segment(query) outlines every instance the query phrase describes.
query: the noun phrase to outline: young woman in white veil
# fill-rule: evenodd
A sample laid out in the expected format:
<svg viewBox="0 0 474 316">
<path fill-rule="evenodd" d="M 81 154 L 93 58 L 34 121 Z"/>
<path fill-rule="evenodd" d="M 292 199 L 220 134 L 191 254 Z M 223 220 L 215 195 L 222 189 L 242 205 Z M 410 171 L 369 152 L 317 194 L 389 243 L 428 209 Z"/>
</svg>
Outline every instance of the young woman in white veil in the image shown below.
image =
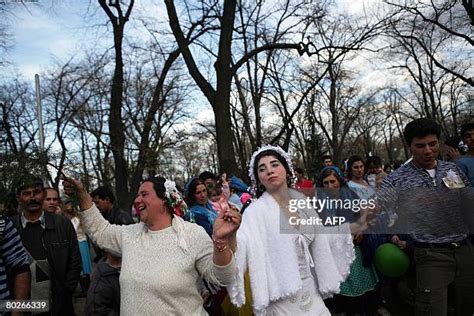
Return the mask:
<svg viewBox="0 0 474 316">
<path fill-rule="evenodd" d="M 249 271 L 253 310 L 255 315 L 331 315 L 322 300 L 339 291 L 339 286 L 349 273 L 354 254 L 351 232 L 363 230 L 366 226 L 359 223 L 341 225 L 334 227 L 324 227 L 315 223 L 314 225 L 291 225 L 296 219 L 309 219 L 318 217 L 316 210 L 309 207 L 295 209 L 288 206 L 296 200 L 307 199 L 304 195 L 291 188 L 294 182 L 293 166 L 288 154 L 278 146 L 266 145 L 253 153 L 250 163 L 249 172 L 254 193 L 257 197 L 244 212 L 240 228 L 237 233 L 237 244 L 236 259 L 238 270 L 236 279 L 228 288 L 231 301 L 238 307 L 245 304 L 244 273 Z"/>
</svg>

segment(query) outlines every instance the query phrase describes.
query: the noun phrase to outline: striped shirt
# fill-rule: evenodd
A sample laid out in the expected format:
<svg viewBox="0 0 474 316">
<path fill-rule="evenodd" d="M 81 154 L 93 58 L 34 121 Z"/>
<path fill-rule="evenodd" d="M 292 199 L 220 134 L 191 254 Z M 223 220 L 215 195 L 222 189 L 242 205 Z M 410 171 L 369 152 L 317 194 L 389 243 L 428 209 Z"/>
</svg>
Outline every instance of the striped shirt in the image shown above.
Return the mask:
<svg viewBox="0 0 474 316">
<path fill-rule="evenodd" d="M 382 183 L 380 188 L 376 195 L 377 200 L 384 209 L 396 212 L 398 216 L 397 229 L 394 233 L 399 234 L 410 234 L 416 242 L 441 243 L 458 241 L 466 238 L 468 231 L 463 215 L 467 212 L 472 212 L 468 204 L 463 204 L 465 193 L 469 197 L 473 193 L 469 182 L 464 174 L 454 163 L 437 160 L 436 172 L 434 176 L 430 175 L 428 171 L 415 165 L 412 161 L 402 166 L 387 176 Z M 457 175 L 468 189 L 448 189 L 445 183 L 447 176 L 453 174 Z"/>
<path fill-rule="evenodd" d="M 8 268 L 13 272 L 28 271 L 29 261 L 27 254 L 21 242 L 19 234 L 11 221 L 0 216 L 0 301 L 9 298 L 10 292 L 9 294 L 6 270 Z"/>
</svg>

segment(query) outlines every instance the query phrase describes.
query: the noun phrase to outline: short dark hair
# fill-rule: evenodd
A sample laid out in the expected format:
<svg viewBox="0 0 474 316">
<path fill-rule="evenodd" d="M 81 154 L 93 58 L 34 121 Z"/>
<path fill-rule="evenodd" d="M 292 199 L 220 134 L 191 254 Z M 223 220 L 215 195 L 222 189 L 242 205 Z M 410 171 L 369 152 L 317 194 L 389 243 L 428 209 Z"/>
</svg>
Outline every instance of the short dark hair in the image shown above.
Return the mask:
<svg viewBox="0 0 474 316">
<path fill-rule="evenodd" d="M 20 194 L 21 191 L 27 188 L 35 187 L 40 186 L 44 191 L 44 184 L 43 180 L 39 177 L 35 176 L 31 174 L 23 174 L 20 178 L 16 183 L 16 194 Z"/>
<path fill-rule="evenodd" d="M 186 200 L 187 204 L 191 207 L 195 205 L 196 203 L 195 196 L 196 190 L 198 185 L 205 185 L 203 180 L 202 180 L 198 178 L 195 178 L 191 180 L 188 186 L 188 192 L 187 190 Z M 207 191 L 207 186 L 206 189 Z"/>
<path fill-rule="evenodd" d="M 217 180 L 217 176 L 213 173 L 209 171 L 205 171 L 200 174 L 199 174 L 198 178 L 202 181 L 209 179 Z"/>
<path fill-rule="evenodd" d="M 257 190 L 256 194 L 258 198 L 259 197 L 267 190 L 260 185 L 259 186 L 258 171 L 258 163 L 260 159 L 266 156 L 273 156 L 282 164 L 286 171 L 288 177 L 287 178 L 287 183 L 288 187 L 290 187 L 292 183 L 291 184 L 292 178 L 292 173 L 286 160 L 283 156 L 277 152 L 271 149 L 267 150 L 265 150 L 260 153 L 256 156 L 254 161 L 253 172 L 255 179 L 257 183 Z"/>
<path fill-rule="evenodd" d="M 302 168 L 297 167 L 297 168 L 294 169 L 295 173 L 304 174 L 304 172 Z"/>
<path fill-rule="evenodd" d="M 322 158 L 323 163 L 325 161 L 323 160 L 330 159 L 332 162 L 332 156 L 330 155 L 323 155 Z"/>
<path fill-rule="evenodd" d="M 410 147 L 412 142 L 415 137 L 424 137 L 430 135 L 436 135 L 439 140 L 441 132 L 440 125 L 431 119 L 425 118 L 420 118 L 415 120 L 414 120 L 407 124 L 404 130 L 403 135 L 406 142 Z"/>
<path fill-rule="evenodd" d="M 113 203 L 115 202 L 115 197 L 112 191 L 109 187 L 105 186 L 100 186 L 90 193 L 91 197 L 93 198 L 97 197 L 103 200 L 107 199 L 105 198 L 109 199 L 110 202 Z"/>
<path fill-rule="evenodd" d="M 347 164 L 347 174 L 349 179 L 353 178 L 352 177 L 352 169 L 351 171 L 352 165 L 356 162 L 360 161 L 364 164 L 364 168 L 365 168 L 365 164 L 363 159 L 362 158 L 362 157 L 355 155 L 353 155 L 349 157 Z"/>
<path fill-rule="evenodd" d="M 366 161 L 365 164 L 367 168 L 371 165 L 374 165 L 376 167 L 381 167 L 382 165 L 382 161 L 380 157 L 378 156 L 369 156 Z"/>
<path fill-rule="evenodd" d="M 462 125 L 460 133 L 462 138 L 466 137 L 465 136 L 465 133 L 470 130 L 473 130 L 474 128 L 474 122 L 469 122 L 471 123 L 467 123 Z"/>
<path fill-rule="evenodd" d="M 459 144 L 461 141 L 462 140 L 461 137 L 457 136 L 454 136 L 449 138 L 445 141 L 445 145 L 452 147 L 459 150 Z"/>
</svg>

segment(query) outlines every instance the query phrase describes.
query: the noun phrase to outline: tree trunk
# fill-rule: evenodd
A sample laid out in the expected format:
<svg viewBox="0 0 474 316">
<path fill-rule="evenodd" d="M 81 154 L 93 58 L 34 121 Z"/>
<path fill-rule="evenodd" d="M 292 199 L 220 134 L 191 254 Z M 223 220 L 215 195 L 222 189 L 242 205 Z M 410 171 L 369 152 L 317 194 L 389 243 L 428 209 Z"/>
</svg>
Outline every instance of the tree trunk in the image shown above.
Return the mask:
<svg viewBox="0 0 474 316">
<path fill-rule="evenodd" d="M 116 200 L 119 207 L 125 208 L 127 203 L 128 189 L 128 170 L 124 152 L 125 139 L 124 130 L 125 128 L 123 123 L 121 114 L 123 94 L 123 70 L 122 47 L 124 24 L 114 25 L 115 64 L 115 68 L 112 83 L 110 107 L 109 128 L 111 147 L 114 159 L 115 166 L 114 170 L 115 184 Z"/>
</svg>

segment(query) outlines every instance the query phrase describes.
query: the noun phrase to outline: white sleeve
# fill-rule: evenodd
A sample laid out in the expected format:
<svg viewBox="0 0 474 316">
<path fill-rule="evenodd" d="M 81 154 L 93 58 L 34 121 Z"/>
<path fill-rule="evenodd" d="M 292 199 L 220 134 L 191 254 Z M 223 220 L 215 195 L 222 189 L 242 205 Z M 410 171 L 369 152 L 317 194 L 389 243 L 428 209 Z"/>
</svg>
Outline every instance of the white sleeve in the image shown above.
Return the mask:
<svg viewBox="0 0 474 316">
<path fill-rule="evenodd" d="M 84 231 L 87 235 L 98 247 L 114 254 L 121 255 L 122 251 L 122 233 L 125 226 L 115 225 L 110 224 L 102 215 L 95 205 L 95 204 L 89 209 L 79 212 L 79 217 Z"/>
</svg>

